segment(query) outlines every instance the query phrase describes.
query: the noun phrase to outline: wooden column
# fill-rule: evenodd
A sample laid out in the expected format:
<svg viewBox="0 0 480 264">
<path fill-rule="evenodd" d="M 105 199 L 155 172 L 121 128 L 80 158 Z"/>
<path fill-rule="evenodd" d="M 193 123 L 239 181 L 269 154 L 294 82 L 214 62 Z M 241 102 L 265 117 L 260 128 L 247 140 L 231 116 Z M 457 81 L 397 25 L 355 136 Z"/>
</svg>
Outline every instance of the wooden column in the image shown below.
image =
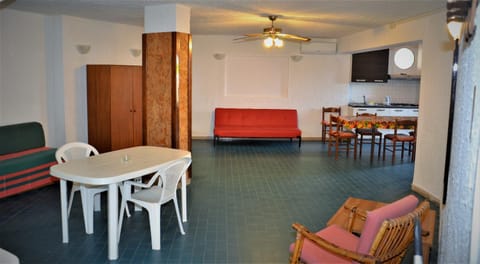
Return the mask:
<svg viewBox="0 0 480 264">
<path fill-rule="evenodd" d="M 145 145 L 169 147 L 187 150 L 191 150 L 191 111 L 192 107 L 191 98 L 191 35 L 186 33 L 172 32 L 163 32 L 161 33 L 147 33 L 143 34 L 143 92 L 144 96 L 143 101 L 143 137 Z"/>
</svg>

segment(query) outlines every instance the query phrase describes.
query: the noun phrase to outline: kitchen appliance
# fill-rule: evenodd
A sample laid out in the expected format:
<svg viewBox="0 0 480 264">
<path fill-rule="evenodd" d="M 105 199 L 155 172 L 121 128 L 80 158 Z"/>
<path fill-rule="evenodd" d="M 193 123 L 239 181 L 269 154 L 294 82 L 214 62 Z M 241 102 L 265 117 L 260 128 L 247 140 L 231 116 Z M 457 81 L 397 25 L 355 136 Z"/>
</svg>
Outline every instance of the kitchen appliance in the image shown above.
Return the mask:
<svg viewBox="0 0 480 264">
<path fill-rule="evenodd" d="M 390 105 L 391 103 L 391 97 L 389 96 L 385 96 L 384 104 L 386 105 Z"/>
</svg>

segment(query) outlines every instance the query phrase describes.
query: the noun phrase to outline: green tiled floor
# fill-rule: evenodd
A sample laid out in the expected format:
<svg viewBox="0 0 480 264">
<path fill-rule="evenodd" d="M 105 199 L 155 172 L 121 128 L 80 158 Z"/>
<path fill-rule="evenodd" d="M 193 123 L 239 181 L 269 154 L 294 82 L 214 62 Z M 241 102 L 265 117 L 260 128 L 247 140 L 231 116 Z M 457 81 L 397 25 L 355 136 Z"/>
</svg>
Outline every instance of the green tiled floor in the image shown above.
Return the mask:
<svg viewBox="0 0 480 264">
<path fill-rule="evenodd" d="M 321 229 L 329 218 L 346 199 L 350 196 L 389 202 L 411 193 L 410 187 L 415 164 L 398 160 L 393 167 L 390 160 L 370 162 L 367 154 L 361 161 L 340 157 L 337 161 L 327 155 L 327 146 L 317 142 L 304 142 L 299 150 L 297 142 L 281 141 L 242 141 L 221 142 L 214 148 L 211 141 L 194 140 L 192 150 L 192 181 L 188 188 L 189 221 L 184 225 L 187 234 L 183 237 L 179 232 L 172 204 L 162 207 L 162 250 L 151 251 L 149 227 L 147 213 L 135 212 L 131 218 L 125 219 L 119 250 L 119 263 L 288 263 L 288 246 L 296 237 L 290 226 L 294 222 L 299 222 L 314 230 Z M 107 247 L 106 210 L 95 214 L 95 233 L 88 236 L 84 232 L 80 201 L 76 200 L 70 219 L 70 244 L 61 244 L 59 189 L 57 185 L 0 200 L 0 246 L 18 255 L 22 263 L 107 263 Z M 432 260 L 436 260 L 434 248 Z"/>
</svg>

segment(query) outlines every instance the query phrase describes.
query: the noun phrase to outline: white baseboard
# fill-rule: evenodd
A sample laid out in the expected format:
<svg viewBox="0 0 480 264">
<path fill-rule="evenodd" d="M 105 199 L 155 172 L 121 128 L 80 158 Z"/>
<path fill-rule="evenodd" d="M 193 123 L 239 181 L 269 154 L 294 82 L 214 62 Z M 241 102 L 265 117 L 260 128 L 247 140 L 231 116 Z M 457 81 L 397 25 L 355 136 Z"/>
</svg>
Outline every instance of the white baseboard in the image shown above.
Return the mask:
<svg viewBox="0 0 480 264">
<path fill-rule="evenodd" d="M 441 204 L 441 199 L 435 196 L 434 195 L 423 188 L 418 186 L 414 184 L 412 184 L 411 187 L 412 190 L 418 193 L 423 196 L 427 199 L 439 205 Z"/>
</svg>

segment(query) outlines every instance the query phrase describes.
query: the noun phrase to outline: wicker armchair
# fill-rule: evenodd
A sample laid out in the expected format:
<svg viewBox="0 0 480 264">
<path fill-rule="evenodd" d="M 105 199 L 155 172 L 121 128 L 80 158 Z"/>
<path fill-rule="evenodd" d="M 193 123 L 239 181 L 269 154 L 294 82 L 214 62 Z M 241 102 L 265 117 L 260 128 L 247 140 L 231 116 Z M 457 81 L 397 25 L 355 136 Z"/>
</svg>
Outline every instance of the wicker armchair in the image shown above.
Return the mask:
<svg viewBox="0 0 480 264">
<path fill-rule="evenodd" d="M 411 195 L 400 200 L 369 212 L 364 211 L 359 208 L 351 208 L 347 223 L 345 224 L 346 230 L 336 225 L 331 225 L 314 234 L 301 224 L 295 223 L 292 226 L 297 232 L 296 242 L 292 244 L 290 249 L 292 253 L 289 263 L 297 263 L 300 261 L 307 263 L 351 263 L 354 261 L 361 263 L 400 263 L 405 255 L 408 248 L 412 242 L 414 237 L 415 221 L 416 218 L 422 219 L 429 208 L 429 201 L 424 201 L 415 209 L 418 199 Z M 365 221 L 361 235 L 358 237 L 350 233 L 356 220 Z"/>
</svg>

